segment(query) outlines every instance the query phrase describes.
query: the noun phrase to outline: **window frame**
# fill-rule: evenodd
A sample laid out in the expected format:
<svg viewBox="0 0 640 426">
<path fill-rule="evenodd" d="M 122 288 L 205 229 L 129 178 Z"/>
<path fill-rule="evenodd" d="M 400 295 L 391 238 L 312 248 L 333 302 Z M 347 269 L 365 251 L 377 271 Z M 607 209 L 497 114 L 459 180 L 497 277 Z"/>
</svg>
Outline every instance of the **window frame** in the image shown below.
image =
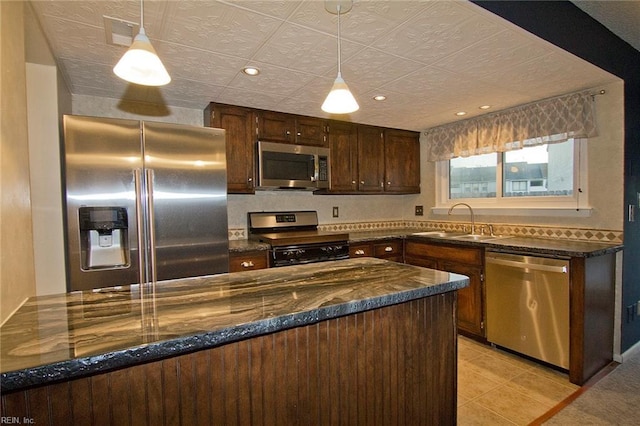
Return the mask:
<svg viewBox="0 0 640 426">
<path fill-rule="evenodd" d="M 496 170 L 496 196 L 489 198 L 449 198 L 449 160 L 437 161 L 435 169 L 436 193 L 436 201 L 435 206 L 432 210 L 434 214 L 447 214 L 450 207 L 455 204 L 462 202 L 472 205 L 475 212 L 483 214 L 510 215 L 576 216 L 581 217 L 589 216 L 592 210 L 589 204 L 588 189 L 588 172 L 587 139 L 574 139 L 573 171 L 574 187 L 572 196 L 539 196 L 503 197 L 503 168 L 504 154 L 496 153 L 498 160 Z"/>
</svg>

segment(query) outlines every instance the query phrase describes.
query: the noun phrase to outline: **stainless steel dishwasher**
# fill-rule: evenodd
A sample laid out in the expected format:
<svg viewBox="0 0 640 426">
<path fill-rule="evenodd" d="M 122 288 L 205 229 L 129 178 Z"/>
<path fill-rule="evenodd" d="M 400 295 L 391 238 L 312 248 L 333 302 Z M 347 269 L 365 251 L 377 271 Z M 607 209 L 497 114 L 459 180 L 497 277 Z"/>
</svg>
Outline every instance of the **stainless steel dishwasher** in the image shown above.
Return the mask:
<svg viewBox="0 0 640 426">
<path fill-rule="evenodd" d="M 509 254 L 487 251 L 485 259 L 486 263 L 486 299 L 487 341 L 565 369 L 569 369 L 569 260 Z"/>
</svg>

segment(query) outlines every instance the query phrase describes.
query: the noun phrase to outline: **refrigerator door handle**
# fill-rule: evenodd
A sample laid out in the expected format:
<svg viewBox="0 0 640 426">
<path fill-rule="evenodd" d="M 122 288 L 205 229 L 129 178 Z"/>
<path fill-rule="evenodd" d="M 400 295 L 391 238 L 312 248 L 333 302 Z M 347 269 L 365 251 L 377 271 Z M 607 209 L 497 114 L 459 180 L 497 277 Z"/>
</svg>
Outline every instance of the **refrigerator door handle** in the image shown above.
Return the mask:
<svg viewBox="0 0 640 426">
<path fill-rule="evenodd" d="M 154 173 L 153 169 L 146 169 L 147 202 L 148 216 L 149 255 L 149 267 L 151 283 L 155 286 L 157 279 L 156 256 L 156 249 L 155 226 L 154 220 L 155 216 L 153 199 L 154 197 L 154 189 L 153 185 Z"/>
<path fill-rule="evenodd" d="M 145 271 L 145 263 L 144 232 L 144 226 L 145 222 L 143 218 L 144 216 L 141 193 L 142 195 L 142 188 L 141 169 L 134 169 L 134 179 L 136 199 L 135 203 L 136 211 L 136 220 L 137 238 L 139 283 L 141 287 L 146 282 Z"/>
</svg>

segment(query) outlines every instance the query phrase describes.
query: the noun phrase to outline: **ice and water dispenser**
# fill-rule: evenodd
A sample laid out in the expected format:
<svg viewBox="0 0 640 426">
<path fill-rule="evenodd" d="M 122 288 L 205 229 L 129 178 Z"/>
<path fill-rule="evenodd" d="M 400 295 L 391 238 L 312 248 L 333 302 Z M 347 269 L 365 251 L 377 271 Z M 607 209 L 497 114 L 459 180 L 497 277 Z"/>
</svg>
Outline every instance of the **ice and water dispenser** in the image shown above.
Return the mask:
<svg viewBox="0 0 640 426">
<path fill-rule="evenodd" d="M 81 266 L 83 270 L 118 268 L 128 267 L 130 259 L 128 241 L 128 221 L 126 207 L 79 207 L 79 224 L 81 247 Z"/>
</svg>

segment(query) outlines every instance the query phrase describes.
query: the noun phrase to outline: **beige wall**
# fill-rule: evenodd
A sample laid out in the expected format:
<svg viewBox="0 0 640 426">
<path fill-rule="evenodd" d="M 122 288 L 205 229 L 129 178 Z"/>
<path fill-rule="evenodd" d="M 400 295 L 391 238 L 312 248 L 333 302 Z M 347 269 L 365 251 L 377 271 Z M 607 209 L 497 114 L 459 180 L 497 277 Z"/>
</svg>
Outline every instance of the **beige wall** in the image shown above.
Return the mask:
<svg viewBox="0 0 640 426">
<path fill-rule="evenodd" d="M 11 2 L 1 1 L 0 6 L 0 31 L 1 67 L 2 75 L 0 85 L 1 105 L 0 176 L 1 184 L 0 227 L 0 322 L 4 321 L 26 298 L 35 294 L 34 263 L 31 217 L 26 92 L 24 27 L 24 4 L 20 2 Z"/>
</svg>

